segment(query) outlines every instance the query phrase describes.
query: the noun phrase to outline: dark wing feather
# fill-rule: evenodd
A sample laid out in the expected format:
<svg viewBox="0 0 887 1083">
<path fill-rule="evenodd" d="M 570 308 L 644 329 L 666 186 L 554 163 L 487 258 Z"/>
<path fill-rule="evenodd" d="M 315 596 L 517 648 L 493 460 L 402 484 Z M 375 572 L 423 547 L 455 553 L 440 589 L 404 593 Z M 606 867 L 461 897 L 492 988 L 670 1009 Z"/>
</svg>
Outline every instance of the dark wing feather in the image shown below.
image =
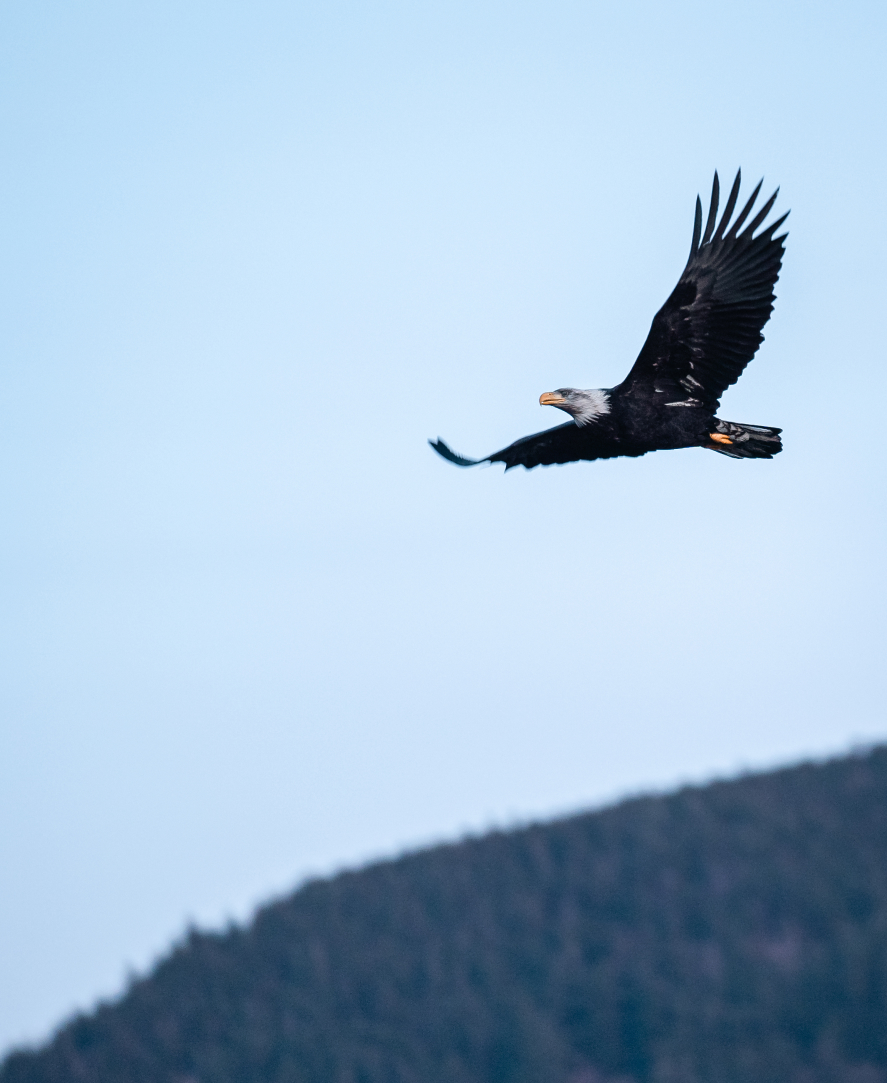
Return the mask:
<svg viewBox="0 0 887 1083">
<path fill-rule="evenodd" d="M 437 453 L 450 462 L 462 467 L 467 467 L 477 465 L 487 460 L 481 459 L 479 460 L 466 458 L 457 454 L 440 438 L 436 441 L 428 440 L 429 444 Z"/>
<path fill-rule="evenodd" d="M 725 389 L 735 383 L 763 340 L 762 329 L 772 311 L 775 285 L 780 271 L 786 233 L 773 239 L 786 214 L 755 238 L 754 234 L 774 204 L 778 189 L 743 232 L 738 231 L 749 215 L 761 188 L 758 184 L 730 231 L 726 231 L 738 197 L 741 176 L 738 172 L 720 223 L 716 227 L 719 187 L 715 173 L 711 203 L 704 233 L 700 244 L 701 208 L 698 198 L 690 257 L 675 289 L 653 321 L 650 333 L 633 367 L 618 391 L 626 396 L 650 398 L 661 404 L 678 401 L 715 410 Z"/>
<path fill-rule="evenodd" d="M 455 453 L 440 439 L 428 443 L 445 459 L 460 466 L 472 466 L 484 462 L 504 462 L 507 471 L 519 465 L 529 469 L 539 465 L 563 464 L 580 460 L 591 460 L 614 457 L 621 455 L 636 455 L 644 452 L 616 446 L 602 434 L 598 434 L 592 426 L 579 427 L 571 421 L 550 429 L 521 438 L 505 448 L 479 460 L 468 459 Z"/>
</svg>

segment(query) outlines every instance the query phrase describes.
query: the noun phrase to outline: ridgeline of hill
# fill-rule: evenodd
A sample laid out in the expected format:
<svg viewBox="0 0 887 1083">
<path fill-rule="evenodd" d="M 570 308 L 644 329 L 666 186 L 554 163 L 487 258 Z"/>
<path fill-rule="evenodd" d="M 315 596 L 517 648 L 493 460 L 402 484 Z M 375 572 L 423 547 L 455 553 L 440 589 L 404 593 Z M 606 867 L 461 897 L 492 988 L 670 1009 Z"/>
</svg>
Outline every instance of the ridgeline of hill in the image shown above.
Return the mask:
<svg viewBox="0 0 887 1083">
<path fill-rule="evenodd" d="M 887 746 L 858 755 L 622 803 L 610 809 L 435 848 L 310 884 L 260 911 L 248 927 L 217 934 L 194 933 L 120 999 L 66 1025 L 44 1049 L 14 1053 L 0 1069 L 0 1083 L 887 1083 Z"/>
</svg>

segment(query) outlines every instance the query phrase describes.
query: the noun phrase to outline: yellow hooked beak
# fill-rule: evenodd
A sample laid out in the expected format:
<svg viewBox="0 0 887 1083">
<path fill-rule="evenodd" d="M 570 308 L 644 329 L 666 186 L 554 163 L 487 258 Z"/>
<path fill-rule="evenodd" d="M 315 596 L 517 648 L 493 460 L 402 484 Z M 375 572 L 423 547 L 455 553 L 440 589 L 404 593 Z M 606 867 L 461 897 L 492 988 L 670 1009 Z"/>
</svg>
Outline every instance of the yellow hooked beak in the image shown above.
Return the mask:
<svg viewBox="0 0 887 1083">
<path fill-rule="evenodd" d="M 542 405 L 547 405 L 558 406 L 566 401 L 562 395 L 554 392 L 547 393 L 543 393 L 540 397 L 539 402 Z"/>
</svg>

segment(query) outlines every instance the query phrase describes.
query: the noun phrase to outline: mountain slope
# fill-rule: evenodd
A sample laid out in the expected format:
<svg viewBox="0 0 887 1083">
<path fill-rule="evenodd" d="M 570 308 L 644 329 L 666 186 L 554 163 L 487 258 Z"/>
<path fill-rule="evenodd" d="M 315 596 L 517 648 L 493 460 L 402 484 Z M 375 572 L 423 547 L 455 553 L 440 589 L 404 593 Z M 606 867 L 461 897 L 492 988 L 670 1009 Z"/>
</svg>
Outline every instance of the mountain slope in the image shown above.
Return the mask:
<svg viewBox="0 0 887 1083">
<path fill-rule="evenodd" d="M 307 885 L 288 898 L 262 909 L 248 927 L 219 934 L 194 934 L 119 1000 L 67 1024 L 44 1050 L 14 1054 L 0 1070 L 0 1083 L 629 1083 L 887 1083 L 887 747 L 862 754 L 628 802 L 606 810 L 432 849 Z"/>
</svg>

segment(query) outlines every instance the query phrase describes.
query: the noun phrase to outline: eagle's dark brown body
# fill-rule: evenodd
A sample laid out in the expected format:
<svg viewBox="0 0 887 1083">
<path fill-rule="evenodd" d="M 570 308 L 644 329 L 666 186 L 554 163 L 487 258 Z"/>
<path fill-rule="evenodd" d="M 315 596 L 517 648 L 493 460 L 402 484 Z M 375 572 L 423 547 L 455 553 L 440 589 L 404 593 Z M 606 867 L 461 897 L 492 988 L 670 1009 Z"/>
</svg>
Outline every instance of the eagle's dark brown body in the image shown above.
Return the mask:
<svg viewBox="0 0 887 1083">
<path fill-rule="evenodd" d="M 575 417 L 570 422 L 524 438 L 480 461 L 457 456 L 441 439 L 431 445 L 444 457 L 462 467 L 485 461 L 505 463 L 506 469 L 623 456 L 640 456 L 650 451 L 701 446 L 738 458 L 770 458 L 781 450 L 780 429 L 727 422 L 715 417 L 721 395 L 739 377 L 763 340 L 762 329 L 773 309 L 775 283 L 780 270 L 786 234 L 773 238 L 787 214 L 754 236 L 775 203 L 776 192 L 743 230 L 760 190 L 760 183 L 733 224 L 729 225 L 738 197 L 741 177 L 738 173 L 721 219 L 717 224 L 719 185 L 715 174 L 709 214 L 703 234 L 701 201 L 697 198 L 693 240 L 689 260 L 675 289 L 653 321 L 647 340 L 626 379 L 615 388 L 590 391 L 566 388 L 542 396 L 541 402 L 557 406 Z"/>
</svg>

